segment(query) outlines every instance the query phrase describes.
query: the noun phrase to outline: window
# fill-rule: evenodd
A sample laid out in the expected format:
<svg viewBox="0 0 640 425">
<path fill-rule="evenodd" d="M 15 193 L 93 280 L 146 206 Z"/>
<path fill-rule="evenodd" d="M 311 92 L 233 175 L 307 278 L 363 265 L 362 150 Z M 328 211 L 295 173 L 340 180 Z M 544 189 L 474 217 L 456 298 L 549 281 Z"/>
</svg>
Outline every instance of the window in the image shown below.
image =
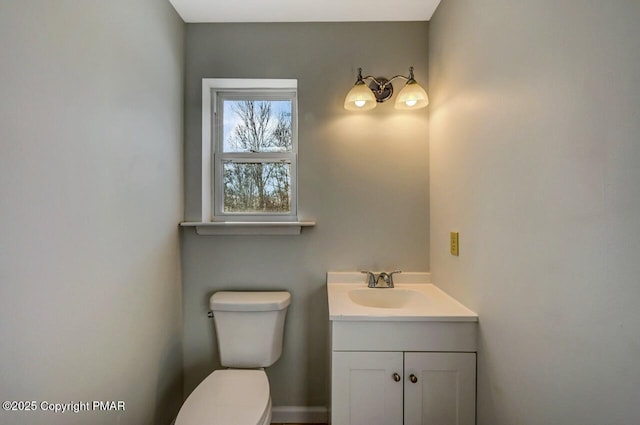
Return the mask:
<svg viewBox="0 0 640 425">
<path fill-rule="evenodd" d="M 210 108 L 203 108 L 203 188 L 208 177 L 211 187 L 209 199 L 203 190 L 203 221 L 207 216 L 213 221 L 241 222 L 258 221 L 297 221 L 297 81 L 292 80 L 204 79 L 203 84 L 203 106 L 208 103 Z M 211 158 L 207 166 L 205 156 Z M 209 170 L 207 177 L 205 167 Z"/>
<path fill-rule="evenodd" d="M 227 217 L 247 215 L 281 216 L 296 216 L 295 175 L 296 168 L 295 111 L 295 92 L 236 92 L 218 91 L 216 95 L 216 122 L 214 157 L 214 192 L 214 210 L 216 216 Z"/>
</svg>

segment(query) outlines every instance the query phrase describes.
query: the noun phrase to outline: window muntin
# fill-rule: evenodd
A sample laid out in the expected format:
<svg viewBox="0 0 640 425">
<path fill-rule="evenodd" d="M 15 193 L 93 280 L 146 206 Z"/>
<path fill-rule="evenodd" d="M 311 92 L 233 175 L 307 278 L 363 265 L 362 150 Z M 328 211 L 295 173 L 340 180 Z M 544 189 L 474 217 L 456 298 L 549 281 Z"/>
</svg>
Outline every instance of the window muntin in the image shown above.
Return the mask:
<svg viewBox="0 0 640 425">
<path fill-rule="evenodd" d="M 289 90 L 239 90 L 227 91 L 219 90 L 212 93 L 215 104 L 214 180 L 213 187 L 214 214 L 217 219 L 242 221 L 253 220 L 276 221 L 296 219 L 297 209 L 297 183 L 296 179 L 297 147 L 297 129 L 296 92 Z"/>
</svg>

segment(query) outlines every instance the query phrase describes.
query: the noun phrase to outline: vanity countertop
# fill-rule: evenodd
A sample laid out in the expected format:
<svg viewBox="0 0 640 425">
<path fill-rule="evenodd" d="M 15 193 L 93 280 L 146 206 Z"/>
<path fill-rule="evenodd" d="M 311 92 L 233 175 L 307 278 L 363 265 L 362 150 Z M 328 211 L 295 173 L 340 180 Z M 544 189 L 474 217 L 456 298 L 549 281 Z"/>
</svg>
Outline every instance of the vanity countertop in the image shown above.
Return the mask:
<svg viewBox="0 0 640 425">
<path fill-rule="evenodd" d="M 329 317 L 331 321 L 420 321 L 443 322 L 478 322 L 478 315 L 431 283 L 429 273 L 404 273 L 394 276 L 395 288 L 368 288 L 365 275 L 355 272 L 328 272 L 327 277 L 327 290 L 329 309 Z"/>
</svg>

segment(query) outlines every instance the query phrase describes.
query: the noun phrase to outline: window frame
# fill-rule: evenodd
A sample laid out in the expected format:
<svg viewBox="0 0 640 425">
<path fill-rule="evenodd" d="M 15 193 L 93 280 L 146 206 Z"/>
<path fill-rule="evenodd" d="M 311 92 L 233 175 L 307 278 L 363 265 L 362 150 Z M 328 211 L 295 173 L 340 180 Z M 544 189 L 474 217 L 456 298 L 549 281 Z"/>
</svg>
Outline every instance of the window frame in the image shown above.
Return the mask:
<svg viewBox="0 0 640 425">
<path fill-rule="evenodd" d="M 297 80 L 263 79 L 203 79 L 203 178 L 202 215 L 203 221 L 222 222 L 284 222 L 297 221 L 298 203 L 297 166 L 298 136 Z M 222 135 L 223 130 L 222 102 L 226 99 L 246 96 L 258 100 L 291 100 L 291 128 L 292 144 L 290 152 L 224 152 Z M 286 161 L 290 164 L 290 211 L 286 213 L 270 212 L 259 213 L 255 212 L 224 212 L 224 180 L 223 176 L 224 162 L 228 160 L 245 163 Z"/>
</svg>

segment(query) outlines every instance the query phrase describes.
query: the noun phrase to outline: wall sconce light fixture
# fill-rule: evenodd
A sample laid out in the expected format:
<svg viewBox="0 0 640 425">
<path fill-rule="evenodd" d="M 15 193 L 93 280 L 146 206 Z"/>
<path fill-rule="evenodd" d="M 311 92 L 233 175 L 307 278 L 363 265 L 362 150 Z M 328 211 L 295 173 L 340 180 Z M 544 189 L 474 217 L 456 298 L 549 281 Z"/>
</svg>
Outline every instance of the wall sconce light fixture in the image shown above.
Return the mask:
<svg viewBox="0 0 640 425">
<path fill-rule="evenodd" d="M 401 89 L 396 98 L 394 108 L 404 110 L 425 108 L 428 104 L 428 97 L 426 91 L 414 80 L 413 67 L 410 67 L 409 76 L 397 75 L 389 79 L 382 77 L 362 76 L 362 68 L 358 68 L 358 75 L 357 80 L 353 87 L 346 96 L 344 105 L 345 109 L 352 111 L 363 111 L 370 110 L 376 107 L 378 103 L 382 103 L 389 99 L 393 94 L 392 80 L 401 79 L 406 80 L 406 85 Z M 365 80 L 370 80 L 369 85 L 365 84 Z"/>
</svg>

